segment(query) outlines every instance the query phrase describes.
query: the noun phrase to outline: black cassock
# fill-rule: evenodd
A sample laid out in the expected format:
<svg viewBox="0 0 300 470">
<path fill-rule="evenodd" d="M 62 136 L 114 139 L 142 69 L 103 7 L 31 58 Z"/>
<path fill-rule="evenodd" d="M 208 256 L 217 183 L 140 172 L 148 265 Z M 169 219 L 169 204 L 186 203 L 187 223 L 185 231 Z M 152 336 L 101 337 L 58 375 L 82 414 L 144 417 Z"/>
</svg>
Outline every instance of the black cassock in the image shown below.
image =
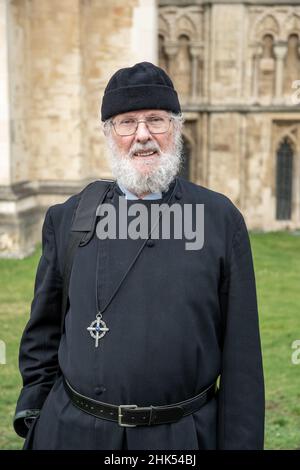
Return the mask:
<svg viewBox="0 0 300 470">
<path fill-rule="evenodd" d="M 46 214 L 43 230 L 43 251 L 38 267 L 30 318 L 23 333 L 20 346 L 20 369 L 23 379 L 23 387 L 17 405 L 14 425 L 18 434 L 25 434 L 24 416 L 28 410 L 41 410 L 26 436 L 24 448 L 43 449 L 191 449 L 259 449 L 263 447 L 264 423 L 264 387 L 254 271 L 248 234 L 243 216 L 228 198 L 221 194 L 176 177 L 162 200 L 142 202 L 147 206 L 167 201 L 173 191 L 169 204 L 204 204 L 204 246 L 198 250 L 185 250 L 186 239 L 159 239 L 148 242 L 114 298 L 102 316 L 109 329 L 97 347 L 87 328 L 95 319 L 97 309 L 105 306 L 144 240 L 100 240 L 96 234 L 86 246 L 78 248 L 75 256 L 69 291 L 70 306 L 66 316 L 64 335 L 60 336 L 62 272 L 68 234 L 79 196 L 73 196 L 64 203 L 51 206 Z M 134 404 L 141 406 L 172 404 L 194 396 L 221 376 L 219 393 L 198 411 L 172 424 L 126 427 L 94 417 L 74 407 L 64 389 L 61 376 L 56 376 L 58 363 L 63 373 L 75 390 L 93 399 L 113 404 Z M 121 192 L 117 185 L 107 200 L 117 207 Z"/>
</svg>

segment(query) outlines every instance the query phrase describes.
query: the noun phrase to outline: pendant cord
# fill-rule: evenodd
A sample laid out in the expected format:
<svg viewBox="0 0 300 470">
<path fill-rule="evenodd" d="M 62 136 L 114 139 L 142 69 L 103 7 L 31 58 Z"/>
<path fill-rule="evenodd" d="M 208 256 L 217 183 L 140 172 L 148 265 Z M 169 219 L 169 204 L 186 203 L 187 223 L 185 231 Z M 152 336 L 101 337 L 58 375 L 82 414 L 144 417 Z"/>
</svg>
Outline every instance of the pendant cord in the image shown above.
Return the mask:
<svg viewBox="0 0 300 470">
<path fill-rule="evenodd" d="M 133 260 L 130 264 L 122 278 L 109 299 L 105 306 L 100 310 L 99 306 L 98 297 L 98 272 L 99 260 L 100 246 L 99 248 L 100 243 L 98 242 L 97 262 L 96 287 L 96 299 L 97 313 L 103 313 L 108 307 L 118 292 L 129 273 L 139 257 L 147 242 L 151 236 L 152 233 L 159 223 L 161 218 L 163 214 L 166 209 L 166 206 L 161 212 L 155 224 L 148 233 L 148 236 L 143 243 L 137 252 Z M 168 199 L 166 203 L 168 205 L 173 196 L 175 191 L 177 187 L 177 180 L 176 178 L 174 187 L 171 194 Z"/>
</svg>

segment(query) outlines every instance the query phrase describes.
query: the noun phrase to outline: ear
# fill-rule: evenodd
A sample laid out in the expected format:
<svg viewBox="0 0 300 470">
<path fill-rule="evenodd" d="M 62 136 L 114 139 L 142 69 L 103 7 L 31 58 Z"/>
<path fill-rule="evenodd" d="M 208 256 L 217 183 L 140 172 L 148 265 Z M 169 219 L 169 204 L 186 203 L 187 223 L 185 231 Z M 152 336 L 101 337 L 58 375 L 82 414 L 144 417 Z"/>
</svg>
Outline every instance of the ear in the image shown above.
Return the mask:
<svg viewBox="0 0 300 470">
<path fill-rule="evenodd" d="M 109 136 L 108 135 L 108 129 L 104 122 L 101 122 L 100 126 L 101 126 L 102 131 L 105 137 Z"/>
</svg>

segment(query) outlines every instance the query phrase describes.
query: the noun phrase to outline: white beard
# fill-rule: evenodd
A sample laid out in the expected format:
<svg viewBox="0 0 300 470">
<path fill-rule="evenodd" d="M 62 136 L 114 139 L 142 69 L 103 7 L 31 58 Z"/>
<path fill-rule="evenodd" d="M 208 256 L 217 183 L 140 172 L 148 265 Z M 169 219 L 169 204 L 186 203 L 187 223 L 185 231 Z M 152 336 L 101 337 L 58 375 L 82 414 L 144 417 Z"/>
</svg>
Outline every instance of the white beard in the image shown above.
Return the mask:
<svg viewBox="0 0 300 470">
<path fill-rule="evenodd" d="M 117 181 L 119 183 L 130 191 L 139 196 L 146 193 L 154 193 L 167 191 L 171 183 L 178 172 L 182 163 L 182 139 L 181 132 L 176 130 L 174 134 L 174 138 L 172 147 L 169 152 L 162 152 L 159 147 L 155 142 L 149 142 L 146 144 L 134 144 L 127 154 L 121 154 L 116 145 L 111 134 L 108 135 L 108 143 L 110 150 L 110 157 L 109 161 L 113 175 Z M 132 157 L 134 152 L 140 151 L 151 150 L 155 149 L 158 153 L 158 162 L 148 173 L 142 173 L 132 164 Z"/>
</svg>

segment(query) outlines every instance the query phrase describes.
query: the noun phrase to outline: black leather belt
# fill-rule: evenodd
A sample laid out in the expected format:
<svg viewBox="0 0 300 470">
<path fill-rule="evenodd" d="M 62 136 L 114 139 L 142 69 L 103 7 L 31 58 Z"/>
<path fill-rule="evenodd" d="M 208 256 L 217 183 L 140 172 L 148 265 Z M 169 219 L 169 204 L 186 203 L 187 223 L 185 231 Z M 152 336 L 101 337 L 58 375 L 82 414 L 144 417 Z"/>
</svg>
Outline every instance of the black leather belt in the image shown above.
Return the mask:
<svg viewBox="0 0 300 470">
<path fill-rule="evenodd" d="M 192 398 L 171 405 L 139 407 L 135 405 L 119 405 L 119 406 L 98 401 L 84 396 L 75 391 L 64 377 L 63 381 L 66 391 L 74 405 L 83 411 L 96 417 L 116 422 L 121 426 L 129 427 L 133 427 L 141 425 L 147 425 L 164 424 L 177 422 L 181 418 L 197 411 L 211 399 L 217 393 L 217 381 Z"/>
</svg>

